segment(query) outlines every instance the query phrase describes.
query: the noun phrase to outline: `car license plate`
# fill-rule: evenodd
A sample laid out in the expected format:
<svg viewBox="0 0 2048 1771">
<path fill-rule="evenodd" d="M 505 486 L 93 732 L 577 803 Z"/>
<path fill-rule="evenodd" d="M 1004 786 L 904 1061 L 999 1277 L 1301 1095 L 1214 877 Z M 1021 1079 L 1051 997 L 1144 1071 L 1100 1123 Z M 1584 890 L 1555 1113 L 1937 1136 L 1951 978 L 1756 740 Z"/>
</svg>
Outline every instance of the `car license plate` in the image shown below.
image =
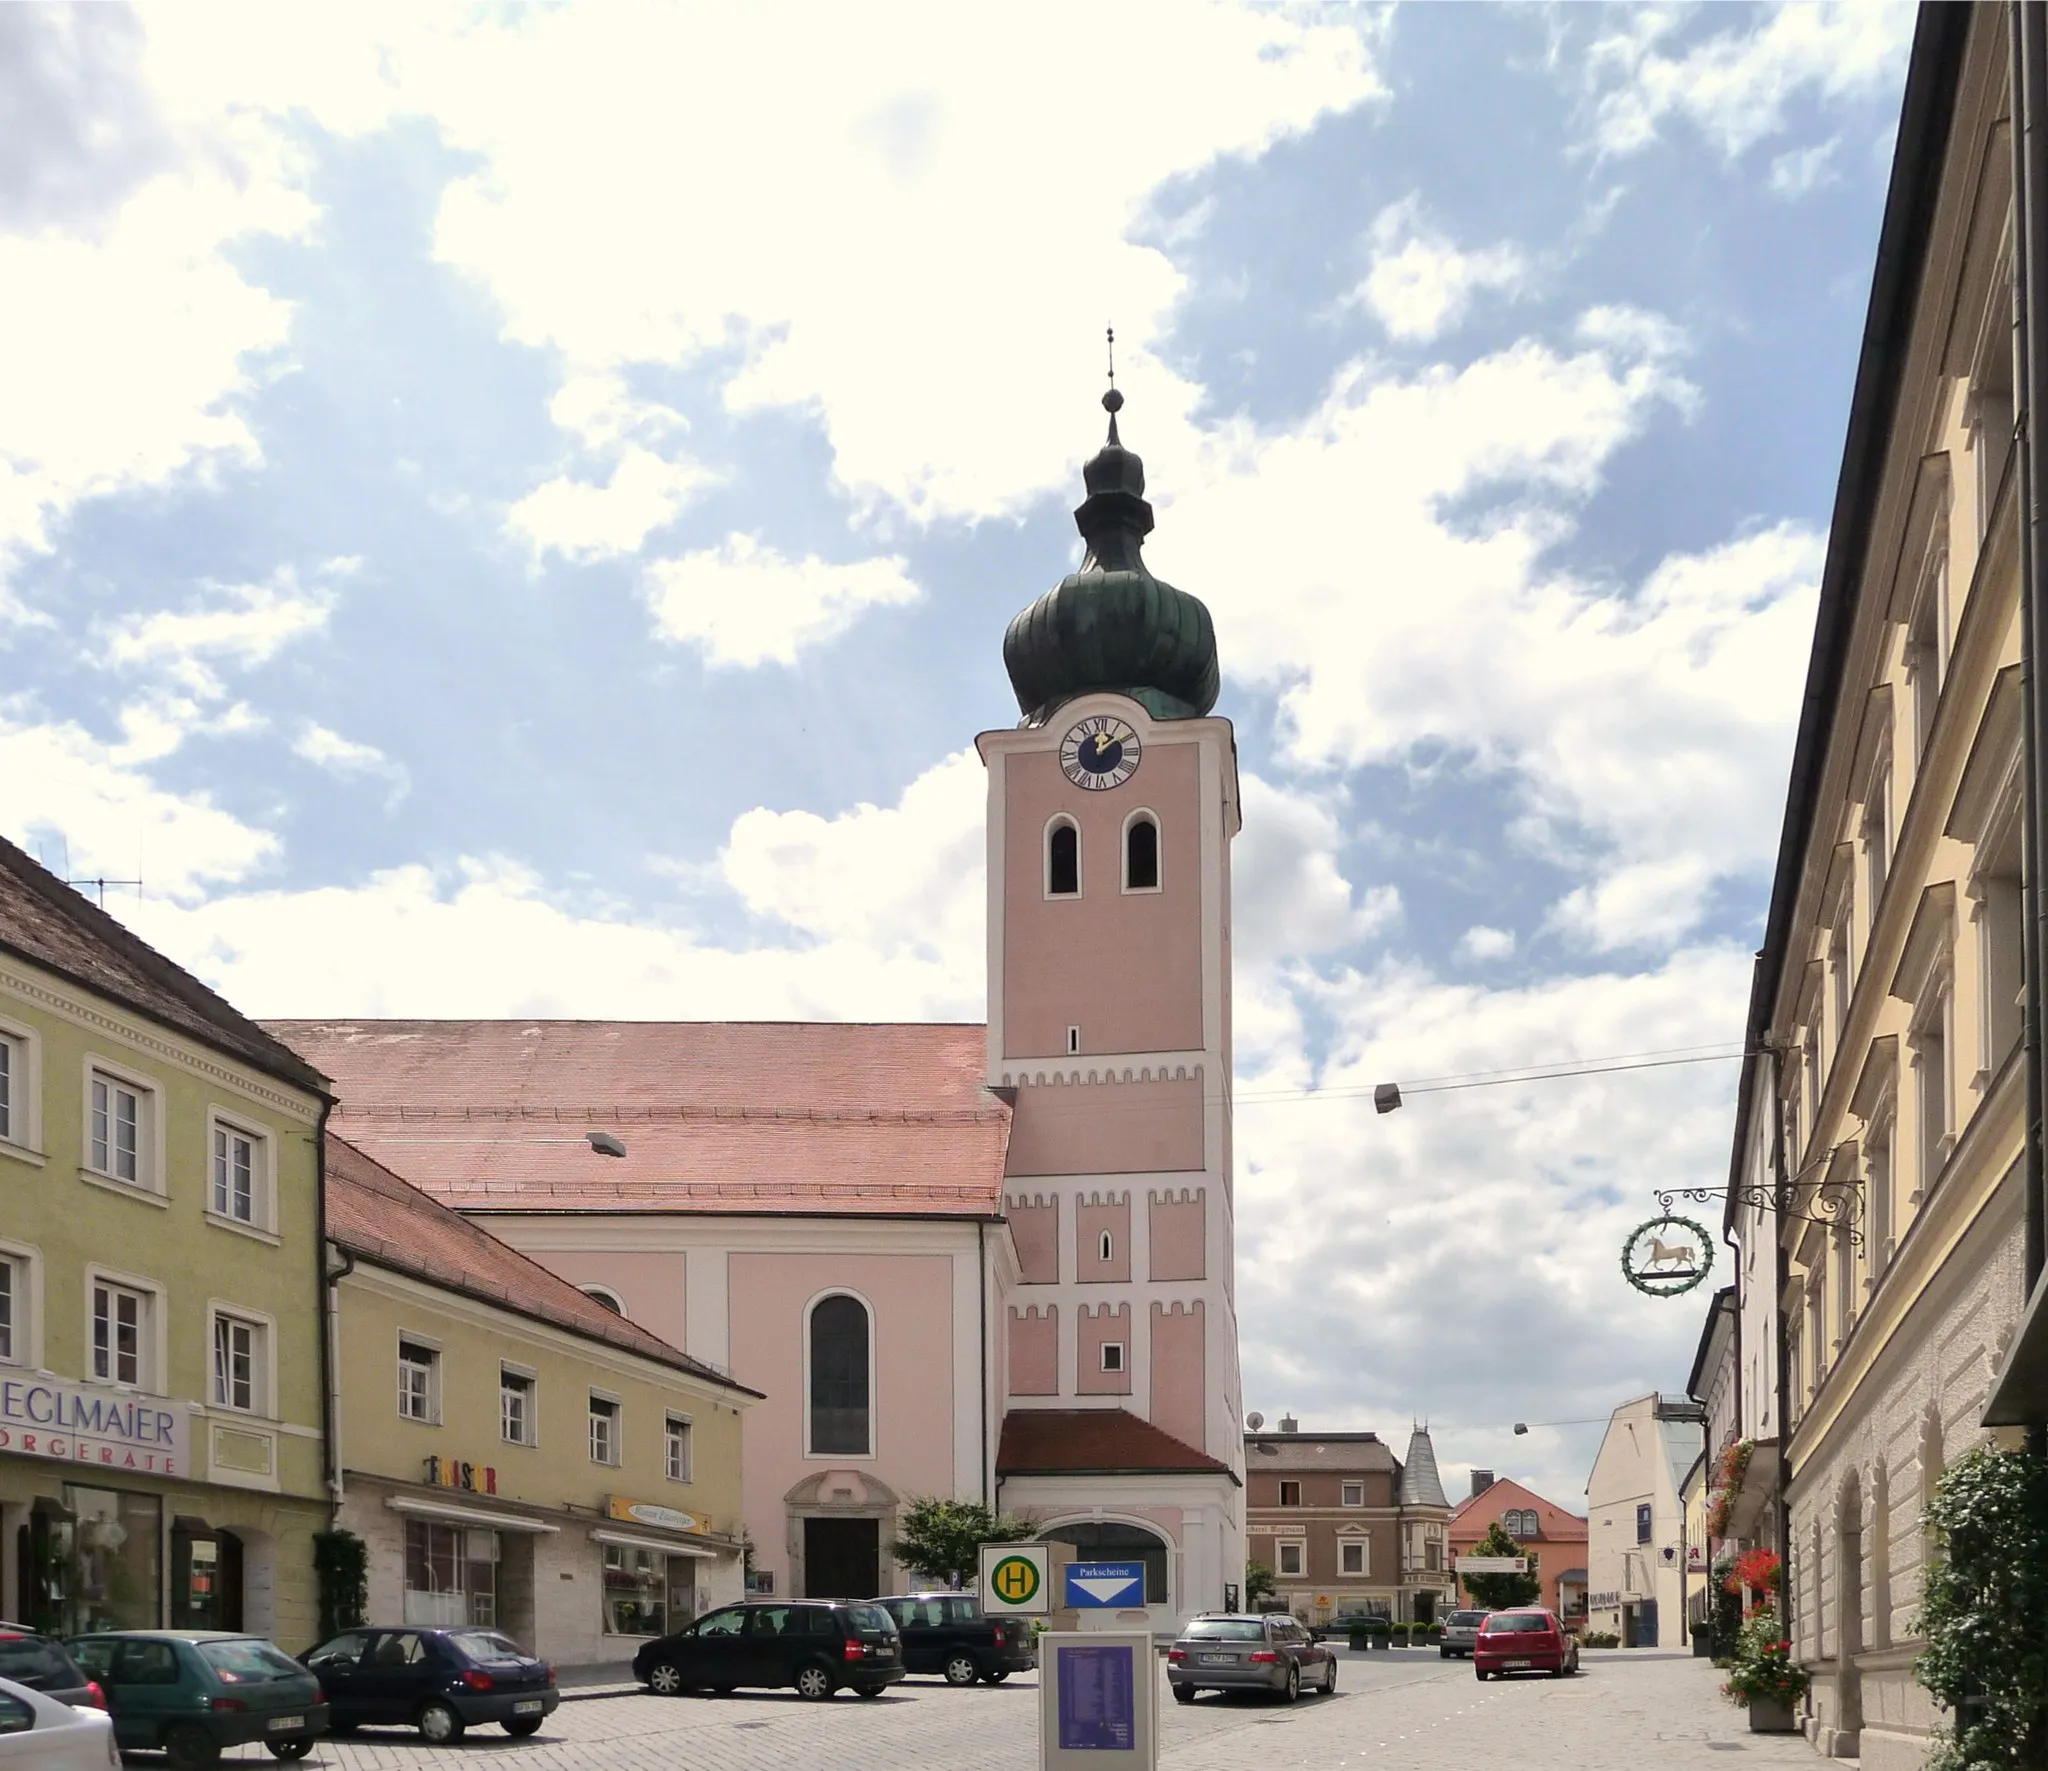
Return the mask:
<svg viewBox="0 0 2048 1771">
<path fill-rule="evenodd" d="M 537 1713 L 542 1711 L 544 1707 L 543 1701 L 538 1699 L 516 1701 L 513 1706 L 513 1714 Z"/>
<path fill-rule="evenodd" d="M 1214 1666 L 1236 1664 L 1237 1657 L 1229 1654 L 1204 1654 L 1199 1657 L 1199 1664 Z"/>
<path fill-rule="evenodd" d="M 1531 1668 L 1533 1664 L 1531 1660 L 1525 1658 L 1521 1659 L 1507 1659 L 1501 1663 L 1504 1670 L 1525 1670 Z"/>
<path fill-rule="evenodd" d="M 294 1715 L 270 1718 L 267 1725 L 269 1731 L 282 1731 L 305 1728 L 305 1717 L 301 1715 Z"/>
</svg>

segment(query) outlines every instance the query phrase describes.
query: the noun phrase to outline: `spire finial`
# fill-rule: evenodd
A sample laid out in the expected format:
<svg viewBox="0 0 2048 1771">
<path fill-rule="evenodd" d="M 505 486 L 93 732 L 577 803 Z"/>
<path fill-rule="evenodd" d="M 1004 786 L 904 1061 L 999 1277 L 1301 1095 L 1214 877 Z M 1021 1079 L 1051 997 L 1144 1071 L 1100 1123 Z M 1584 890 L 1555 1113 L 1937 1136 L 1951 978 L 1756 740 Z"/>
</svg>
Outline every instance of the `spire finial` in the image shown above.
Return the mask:
<svg viewBox="0 0 2048 1771">
<path fill-rule="evenodd" d="M 1108 353 L 1108 386 L 1101 403 L 1110 416 L 1107 442 L 1111 445 L 1120 446 L 1116 417 L 1124 402 L 1124 397 L 1115 385 L 1114 348 L 1115 338 L 1114 329 L 1111 325 L 1106 330 Z"/>
</svg>

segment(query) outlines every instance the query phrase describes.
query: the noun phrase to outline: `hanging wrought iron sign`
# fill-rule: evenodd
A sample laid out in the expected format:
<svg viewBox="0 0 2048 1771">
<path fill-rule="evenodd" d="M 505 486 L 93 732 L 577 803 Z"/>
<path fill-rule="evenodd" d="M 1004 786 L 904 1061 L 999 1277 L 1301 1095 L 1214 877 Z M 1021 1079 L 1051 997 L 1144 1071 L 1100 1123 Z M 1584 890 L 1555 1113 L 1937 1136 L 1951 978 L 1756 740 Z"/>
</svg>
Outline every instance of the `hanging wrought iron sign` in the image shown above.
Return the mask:
<svg viewBox="0 0 2048 1771">
<path fill-rule="evenodd" d="M 1675 1297 L 1691 1291 L 1705 1280 L 1713 1264 L 1713 1245 L 1707 1230 L 1693 1219 L 1668 1214 L 1639 1225 L 1624 1243 L 1621 1259 L 1622 1274 L 1631 1286 L 1648 1296 L 1663 1298 Z"/>
<path fill-rule="evenodd" d="M 1862 1199 L 1854 1185 L 1806 1178 L 1818 1171 L 1826 1171 L 1843 1145 L 1837 1145 L 1791 1180 L 1776 1186 L 1749 1184 L 1728 1188 L 1682 1188 L 1657 1191 L 1658 1206 L 1668 1214 L 1677 1200 L 1701 1204 L 1725 1200 L 1786 1220 L 1817 1224 L 1841 1235 L 1854 1247 L 1862 1247 L 1864 1237 L 1858 1225 L 1862 1210 Z"/>
</svg>

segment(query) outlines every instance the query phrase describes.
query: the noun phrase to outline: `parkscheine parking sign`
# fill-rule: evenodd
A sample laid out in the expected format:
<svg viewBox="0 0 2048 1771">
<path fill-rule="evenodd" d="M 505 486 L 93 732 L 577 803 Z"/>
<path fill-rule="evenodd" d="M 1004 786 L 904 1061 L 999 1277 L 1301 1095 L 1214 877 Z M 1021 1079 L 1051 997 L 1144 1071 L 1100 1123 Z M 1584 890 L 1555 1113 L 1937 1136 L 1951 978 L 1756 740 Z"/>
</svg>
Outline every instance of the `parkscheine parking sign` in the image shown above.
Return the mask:
<svg viewBox="0 0 2048 1771">
<path fill-rule="evenodd" d="M 1049 1547 L 1042 1544 L 983 1545 L 980 1551 L 979 1581 L 981 1608 L 985 1615 L 1044 1615 L 1050 1610 Z"/>
</svg>

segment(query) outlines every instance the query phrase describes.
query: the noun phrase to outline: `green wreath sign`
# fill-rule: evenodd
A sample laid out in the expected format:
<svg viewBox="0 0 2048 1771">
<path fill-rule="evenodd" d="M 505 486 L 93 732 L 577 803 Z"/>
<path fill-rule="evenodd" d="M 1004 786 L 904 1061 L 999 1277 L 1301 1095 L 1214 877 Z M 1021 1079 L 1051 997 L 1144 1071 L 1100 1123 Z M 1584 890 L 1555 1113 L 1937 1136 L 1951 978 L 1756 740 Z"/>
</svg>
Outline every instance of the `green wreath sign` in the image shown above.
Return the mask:
<svg viewBox="0 0 2048 1771">
<path fill-rule="evenodd" d="M 1706 1229 L 1693 1219 L 1668 1214 L 1640 1224 L 1623 1243 L 1620 1268 L 1630 1286 L 1651 1297 L 1666 1298 L 1684 1295 L 1705 1281 L 1713 1265 L 1713 1243 Z M 1683 1229 L 1695 1240 L 1690 1246 L 1668 1242 L 1654 1233 L 1667 1229 Z"/>
</svg>

